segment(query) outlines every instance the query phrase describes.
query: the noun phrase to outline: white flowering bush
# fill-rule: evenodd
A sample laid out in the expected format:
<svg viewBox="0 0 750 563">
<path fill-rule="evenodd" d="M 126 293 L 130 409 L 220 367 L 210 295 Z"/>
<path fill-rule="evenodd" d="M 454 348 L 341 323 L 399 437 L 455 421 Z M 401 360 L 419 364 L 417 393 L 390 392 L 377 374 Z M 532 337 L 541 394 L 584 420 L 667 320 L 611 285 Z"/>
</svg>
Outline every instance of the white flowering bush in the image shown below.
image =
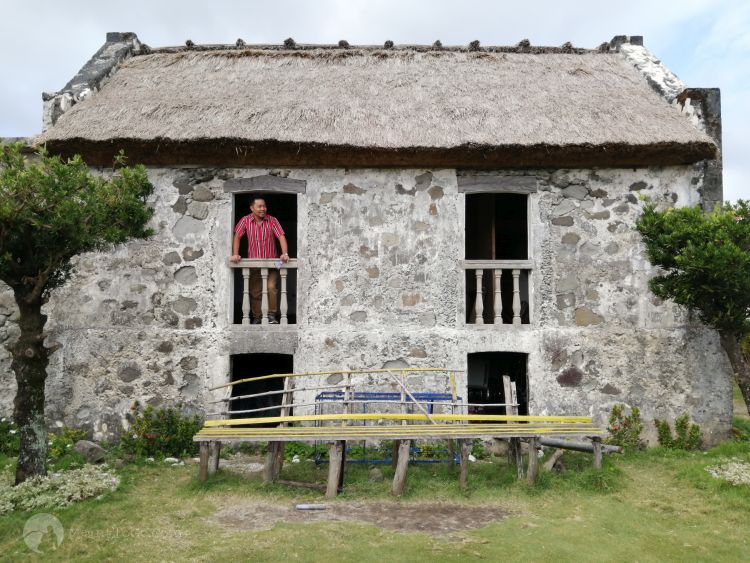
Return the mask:
<svg viewBox="0 0 750 563">
<path fill-rule="evenodd" d="M 86 465 L 82 468 L 29 479 L 17 486 L 12 486 L 12 474 L 6 471 L 0 478 L 0 515 L 16 510 L 23 511 L 30 511 L 45 508 L 61 508 L 85 499 L 98 496 L 106 492 L 115 490 L 119 484 L 119 477 L 109 472 L 105 466 Z"/>
<path fill-rule="evenodd" d="M 714 477 L 728 482 L 734 485 L 750 485 L 750 463 L 735 457 L 736 458 L 723 458 L 718 465 L 706 467 L 706 471 Z"/>
</svg>

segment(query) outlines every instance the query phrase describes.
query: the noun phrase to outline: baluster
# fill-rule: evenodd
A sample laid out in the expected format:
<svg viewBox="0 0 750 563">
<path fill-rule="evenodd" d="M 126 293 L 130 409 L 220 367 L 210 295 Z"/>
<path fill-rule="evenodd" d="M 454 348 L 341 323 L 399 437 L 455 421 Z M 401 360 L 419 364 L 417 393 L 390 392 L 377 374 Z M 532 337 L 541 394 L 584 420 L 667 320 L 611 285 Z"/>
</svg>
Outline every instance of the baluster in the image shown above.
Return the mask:
<svg viewBox="0 0 750 563">
<path fill-rule="evenodd" d="M 512 270 L 513 282 L 513 325 L 521 324 L 521 320 L 520 313 L 521 309 L 520 292 L 520 271 L 521 270 L 517 269 Z"/>
<path fill-rule="evenodd" d="M 284 325 L 288 324 L 287 313 L 288 309 L 287 296 L 287 271 L 284 266 L 280 269 L 281 287 L 280 291 L 279 308 L 281 317 L 280 320 L 280 324 Z"/>
<path fill-rule="evenodd" d="M 262 294 L 261 311 L 262 319 L 261 324 L 265 325 L 269 324 L 268 317 L 268 272 L 268 268 L 261 268 L 262 284 Z"/>
<path fill-rule="evenodd" d="M 484 324 L 483 315 L 483 294 L 482 283 L 483 269 L 477 269 L 475 273 L 476 275 L 476 288 L 475 311 L 475 324 Z"/>
<path fill-rule="evenodd" d="M 249 286 L 250 268 L 242 268 L 243 286 L 242 309 L 242 324 L 250 324 L 250 309 L 251 311 Z"/>
<path fill-rule="evenodd" d="M 496 324 L 502 324 L 502 306 L 501 283 L 501 279 L 502 271 L 499 267 L 494 270 L 494 322 Z"/>
</svg>

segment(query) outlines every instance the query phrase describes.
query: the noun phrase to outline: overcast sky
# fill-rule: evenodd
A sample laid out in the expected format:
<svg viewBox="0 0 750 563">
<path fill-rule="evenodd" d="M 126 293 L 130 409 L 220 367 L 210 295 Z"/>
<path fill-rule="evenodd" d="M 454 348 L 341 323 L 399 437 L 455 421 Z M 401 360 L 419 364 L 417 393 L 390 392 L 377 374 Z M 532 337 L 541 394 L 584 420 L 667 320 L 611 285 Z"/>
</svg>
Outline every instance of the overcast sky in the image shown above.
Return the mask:
<svg viewBox="0 0 750 563">
<path fill-rule="evenodd" d="M 627 2 L 586 1 L 424 0 L 378 0 L 256 1 L 130 0 L 126 2 L 25 0 L 0 0 L 0 35 L 4 47 L 0 51 L 0 136 L 31 136 L 41 131 L 41 92 L 59 90 L 103 43 L 107 31 L 133 31 L 149 46 L 182 45 L 188 37 L 196 43 L 234 43 L 238 37 L 249 43 L 280 43 L 289 36 L 302 43 L 334 43 L 343 38 L 354 44 L 382 44 L 387 38 L 397 43 L 430 44 L 439 38 L 444 44 L 464 45 L 477 38 L 483 45 L 513 45 L 527 37 L 535 45 L 559 45 L 570 40 L 575 46 L 593 48 L 617 35 L 644 35 L 644 45 L 665 62 L 688 86 L 722 88 L 724 146 L 724 187 L 725 199 L 750 198 L 750 111 L 750 2 L 743 0 L 631 0 Z"/>
</svg>

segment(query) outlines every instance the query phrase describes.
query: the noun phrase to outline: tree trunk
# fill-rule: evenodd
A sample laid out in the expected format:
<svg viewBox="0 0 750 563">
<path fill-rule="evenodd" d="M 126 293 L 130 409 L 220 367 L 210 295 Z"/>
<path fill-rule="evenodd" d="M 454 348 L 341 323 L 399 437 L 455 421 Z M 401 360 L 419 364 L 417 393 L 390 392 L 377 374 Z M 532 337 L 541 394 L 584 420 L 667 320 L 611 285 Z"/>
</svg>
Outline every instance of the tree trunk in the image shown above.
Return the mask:
<svg viewBox="0 0 750 563">
<path fill-rule="evenodd" d="M 19 324 L 21 334 L 17 341 L 10 348 L 12 359 L 11 366 L 16 376 L 17 391 L 14 403 L 14 418 L 20 432 L 20 448 L 16 470 L 15 484 L 18 484 L 33 476 L 46 474 L 46 462 L 48 437 L 44 415 L 46 370 L 49 360 L 49 350 L 44 347 L 43 329 L 47 319 L 41 312 L 42 301 L 40 297 L 29 304 L 26 300 L 26 296 L 16 291 L 15 296 L 20 313 Z"/>
<path fill-rule="evenodd" d="M 733 369 L 736 381 L 739 387 L 749 414 L 750 414 L 750 370 L 740 346 L 741 339 L 741 335 L 732 332 L 724 331 L 720 331 L 720 335 L 721 343 L 728 356 Z"/>
</svg>

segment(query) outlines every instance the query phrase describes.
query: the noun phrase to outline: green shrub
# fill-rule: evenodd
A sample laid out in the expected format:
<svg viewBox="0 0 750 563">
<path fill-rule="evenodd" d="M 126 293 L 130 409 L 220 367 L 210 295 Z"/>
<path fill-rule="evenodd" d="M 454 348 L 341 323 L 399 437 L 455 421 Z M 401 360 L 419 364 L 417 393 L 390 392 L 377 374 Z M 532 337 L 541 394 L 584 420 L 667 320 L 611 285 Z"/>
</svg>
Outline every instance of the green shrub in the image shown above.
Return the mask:
<svg viewBox="0 0 750 563">
<path fill-rule="evenodd" d="M 297 442 L 293 441 L 291 442 L 287 442 L 285 449 L 284 456 L 285 460 L 291 460 L 296 454 L 301 460 L 311 458 L 313 454 L 313 447 L 309 444 L 302 442 Z"/>
<path fill-rule="evenodd" d="M 631 449 L 637 449 L 643 447 L 640 438 L 643 427 L 640 415 L 640 411 L 638 407 L 632 407 L 630 415 L 624 415 L 625 404 L 617 404 L 613 406 L 609 419 L 608 431 L 610 436 L 606 441 L 607 443 Z"/>
<path fill-rule="evenodd" d="M 475 456 L 475 458 L 480 459 L 484 459 L 489 458 L 489 455 L 485 448 L 483 439 L 475 439 L 472 445 L 471 454 Z"/>
<path fill-rule="evenodd" d="M 734 440 L 738 442 L 750 442 L 750 419 L 745 419 L 738 417 L 734 417 L 733 422 L 733 427 L 732 432 Z"/>
<path fill-rule="evenodd" d="M 0 454 L 13 457 L 18 455 L 20 444 L 20 435 L 17 427 L 12 420 L 5 418 L 0 418 Z"/>
<path fill-rule="evenodd" d="M 49 457 L 53 459 L 60 458 L 71 451 L 77 441 L 85 439 L 88 435 L 84 430 L 74 429 L 64 426 L 59 434 L 53 433 L 49 433 L 48 453 Z"/>
<path fill-rule="evenodd" d="M 131 408 L 134 418 L 130 431 L 122 436 L 121 447 L 124 452 L 141 457 L 181 457 L 197 455 L 198 444 L 191 439 L 199 431 L 202 425 L 202 420 L 198 415 L 193 416 L 183 415 L 179 408 L 161 408 L 157 410 L 150 405 L 143 408 L 136 401 Z"/>
<path fill-rule="evenodd" d="M 698 425 L 690 423 L 687 412 L 676 419 L 674 423 L 675 431 L 674 436 L 667 421 L 657 419 L 653 420 L 657 430 L 658 443 L 663 447 L 671 449 L 684 450 L 694 450 L 699 448 L 702 440 L 702 434 Z"/>
</svg>

